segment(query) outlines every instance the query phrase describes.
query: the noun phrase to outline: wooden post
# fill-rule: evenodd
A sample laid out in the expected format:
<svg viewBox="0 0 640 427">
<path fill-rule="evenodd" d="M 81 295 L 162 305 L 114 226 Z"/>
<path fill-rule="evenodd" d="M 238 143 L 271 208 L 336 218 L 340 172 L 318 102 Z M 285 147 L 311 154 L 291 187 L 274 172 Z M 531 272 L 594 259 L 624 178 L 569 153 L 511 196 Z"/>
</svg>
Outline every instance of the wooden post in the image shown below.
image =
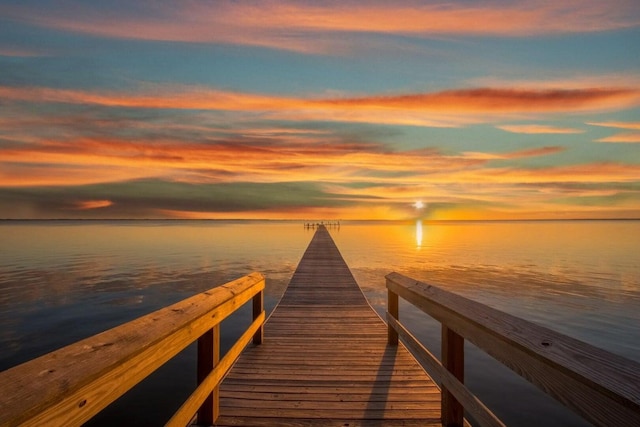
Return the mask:
<svg viewBox="0 0 640 427">
<path fill-rule="evenodd" d="M 262 290 L 253 297 L 253 321 L 263 312 L 264 308 L 264 291 Z M 253 343 L 257 345 L 262 344 L 264 335 L 264 329 L 262 325 L 253 336 Z"/>
<path fill-rule="evenodd" d="M 464 385 L 464 338 L 453 331 L 444 324 L 442 324 L 442 365 L 450 372 Z M 464 420 L 464 408 L 450 392 L 442 385 L 442 401 L 441 405 L 442 425 L 448 427 L 462 427 Z"/>
<path fill-rule="evenodd" d="M 390 315 L 399 320 L 399 306 L 398 295 L 392 291 L 388 289 L 388 305 L 387 310 Z M 388 323 L 388 345 L 394 346 L 398 346 L 398 335 L 394 328 Z"/>
<path fill-rule="evenodd" d="M 197 363 L 197 383 L 200 384 L 220 361 L 220 324 L 218 324 L 198 338 Z M 213 425 L 219 414 L 219 389 L 217 386 L 205 400 L 199 409 L 197 415 L 198 425 Z"/>
</svg>

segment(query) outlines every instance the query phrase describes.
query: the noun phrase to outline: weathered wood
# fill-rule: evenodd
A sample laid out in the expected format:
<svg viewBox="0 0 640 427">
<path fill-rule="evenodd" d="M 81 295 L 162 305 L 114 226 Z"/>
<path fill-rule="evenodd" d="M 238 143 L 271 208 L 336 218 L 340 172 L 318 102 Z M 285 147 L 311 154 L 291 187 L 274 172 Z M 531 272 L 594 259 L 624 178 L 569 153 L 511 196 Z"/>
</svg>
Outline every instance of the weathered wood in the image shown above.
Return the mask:
<svg viewBox="0 0 640 427">
<path fill-rule="evenodd" d="M 233 312 L 264 288 L 264 277 L 256 272 L 242 278 L 187 299 L 125 324 L 68 346 L 0 373 L 2 392 L 0 396 L 0 425 L 28 424 L 33 425 L 80 425 L 97 413 Z"/>
<path fill-rule="evenodd" d="M 451 393 L 455 396 L 456 400 L 460 402 L 463 407 L 474 419 L 481 427 L 504 427 L 504 425 L 463 383 L 444 367 L 442 363 L 411 334 L 399 321 L 389 315 L 387 318 L 388 323 L 397 331 L 403 342 L 421 365 L 426 367 L 433 379 L 444 386 Z"/>
<path fill-rule="evenodd" d="M 181 406 L 167 423 L 166 427 L 182 427 L 188 424 L 194 413 L 206 403 L 212 392 L 217 392 L 221 381 L 227 373 L 230 368 L 258 330 L 263 325 L 265 318 L 264 310 L 252 323 L 221 360 L 216 363 L 214 367 L 200 382 L 197 388 Z M 215 405 L 210 412 L 207 408 L 205 415 L 213 414 L 214 419 L 213 423 L 206 419 L 200 418 L 200 411 L 198 411 L 198 424 L 203 425 L 210 425 L 214 423 L 219 414 L 219 399 L 214 399 L 213 404 Z"/>
<path fill-rule="evenodd" d="M 483 350 L 595 425 L 605 426 L 616 425 L 640 425 L 640 364 L 578 340 L 438 288 L 392 272 L 387 276 L 387 287 Z"/>
<path fill-rule="evenodd" d="M 249 408 L 234 408 L 228 407 L 224 410 L 227 415 L 216 424 L 217 427 L 227 425 L 227 420 L 226 416 L 233 417 L 241 417 L 246 416 L 250 419 L 254 417 L 273 417 L 293 419 L 306 418 L 315 418 L 324 422 L 324 425 L 330 424 L 334 424 L 336 419 L 341 419 L 361 421 L 368 420 L 371 425 L 385 425 L 385 420 L 415 420 L 419 419 L 423 421 L 423 425 L 430 427 L 441 427 L 439 405 L 435 404 L 433 409 L 418 409 L 412 410 L 401 408 L 392 411 L 386 408 L 374 409 L 369 408 L 363 409 L 341 409 L 331 408 L 327 409 L 315 406 L 311 408 L 304 409 L 298 408 L 289 409 L 283 408 L 258 408 L 249 410 Z M 249 423 L 239 425 L 254 425 Z M 350 406 L 348 405 L 341 405 L 344 407 Z M 302 413 L 305 417 L 301 417 Z"/>
<path fill-rule="evenodd" d="M 218 325 L 206 332 L 198 339 L 197 350 L 197 384 L 201 385 L 206 378 L 214 369 L 220 358 L 220 329 Z M 219 413 L 219 400 L 217 386 L 207 395 L 197 412 L 197 418 L 201 423 L 212 424 L 214 423 Z M 191 417 L 192 413 L 187 416 Z"/>
<path fill-rule="evenodd" d="M 453 375 L 460 383 L 464 384 L 464 339 L 453 331 L 443 324 L 442 329 L 441 345 L 442 363 L 445 369 Z M 464 418 L 464 409 L 462 405 L 450 391 L 444 385 L 442 388 L 442 422 L 445 427 L 462 427 Z"/>
<path fill-rule="evenodd" d="M 250 426 L 273 425 L 289 426 L 364 425 L 405 425 L 440 426 L 440 391 L 403 345 L 387 346 L 387 326 L 369 305 L 326 229 L 319 227 L 305 252 L 280 302 L 264 326 L 264 342 L 259 346 L 248 346 L 221 385 L 221 414 L 216 425 Z"/>
<path fill-rule="evenodd" d="M 352 388 L 342 388 L 340 392 L 317 391 L 318 387 L 314 387 L 315 392 L 311 392 L 300 394 L 295 394 L 286 393 L 287 389 L 281 386 L 278 391 L 268 390 L 263 386 L 262 394 L 258 395 L 247 391 L 228 389 L 225 396 L 240 399 L 247 400 L 251 397 L 261 397 L 264 401 L 273 400 L 308 401 L 313 401 L 321 399 L 327 402 L 342 402 L 346 401 L 359 402 L 440 402 L 439 393 L 438 388 L 418 387 L 407 389 L 398 387 L 392 390 L 372 389 L 368 387 L 361 387 L 359 392 L 354 392 Z M 325 387 L 325 389 L 333 390 L 338 388 Z"/>
<path fill-rule="evenodd" d="M 252 314 L 254 320 L 258 318 L 264 311 L 264 291 L 261 291 L 253 297 Z M 253 337 L 253 343 L 257 345 L 262 344 L 264 332 L 262 324 L 261 324 L 258 330 Z"/>
<path fill-rule="evenodd" d="M 326 427 L 328 422 L 324 419 L 300 418 L 281 418 L 276 415 L 272 417 L 255 417 L 245 416 L 235 417 L 231 416 L 225 417 L 225 426 L 243 426 L 250 425 L 254 427 L 271 427 L 275 426 L 282 427 Z M 383 422 L 385 427 L 417 427 L 440 426 L 439 422 L 435 419 L 431 422 L 425 423 L 424 419 L 387 419 Z M 331 425 L 336 426 L 361 427 L 368 427 L 381 425 L 377 420 L 344 418 L 333 417 Z"/>
<path fill-rule="evenodd" d="M 398 295 L 388 289 L 388 296 L 387 313 L 396 319 L 399 319 L 399 300 Z M 398 335 L 394 328 L 391 327 L 391 325 L 388 325 L 388 344 L 394 346 L 398 344 Z"/>
</svg>

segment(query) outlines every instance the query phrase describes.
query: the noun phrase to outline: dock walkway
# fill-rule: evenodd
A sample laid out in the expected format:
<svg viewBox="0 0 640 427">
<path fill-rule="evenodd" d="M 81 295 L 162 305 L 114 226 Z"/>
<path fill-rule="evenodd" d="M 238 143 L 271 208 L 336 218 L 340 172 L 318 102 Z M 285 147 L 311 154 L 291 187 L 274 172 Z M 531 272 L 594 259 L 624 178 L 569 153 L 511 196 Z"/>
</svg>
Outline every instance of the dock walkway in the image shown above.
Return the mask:
<svg viewBox="0 0 640 427">
<path fill-rule="evenodd" d="M 220 415 L 217 426 L 367 426 L 440 426 L 440 391 L 433 381 L 402 345 L 387 346 L 387 326 L 369 305 L 326 228 L 319 227 L 303 256 L 280 302 L 265 324 L 263 344 L 246 348 L 220 387 Z"/>
</svg>

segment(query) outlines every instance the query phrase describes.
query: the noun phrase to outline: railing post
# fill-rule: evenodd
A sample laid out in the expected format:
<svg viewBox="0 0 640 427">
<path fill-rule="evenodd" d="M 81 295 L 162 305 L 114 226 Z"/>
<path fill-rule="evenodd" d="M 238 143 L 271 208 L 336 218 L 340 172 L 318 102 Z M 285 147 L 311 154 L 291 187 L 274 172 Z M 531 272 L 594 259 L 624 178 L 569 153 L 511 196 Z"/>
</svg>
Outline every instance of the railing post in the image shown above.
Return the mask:
<svg viewBox="0 0 640 427">
<path fill-rule="evenodd" d="M 200 384 L 220 361 L 220 324 L 217 324 L 198 339 L 197 362 L 197 383 Z M 198 425 L 213 425 L 219 414 L 219 387 L 215 387 L 212 392 L 205 400 L 199 409 L 197 415 Z"/>
<path fill-rule="evenodd" d="M 453 331 L 444 324 L 442 324 L 442 365 L 450 372 L 464 385 L 464 338 Z M 441 405 L 442 425 L 448 427 L 462 427 L 464 419 L 464 409 L 460 402 L 442 385 L 442 400 Z"/>
<path fill-rule="evenodd" d="M 396 319 L 399 319 L 399 308 L 398 295 L 392 291 L 388 289 L 388 303 L 387 312 Z M 394 328 L 388 323 L 388 345 L 394 346 L 398 346 L 398 334 Z"/>
<path fill-rule="evenodd" d="M 262 290 L 253 297 L 253 321 L 263 312 L 264 308 L 264 291 Z M 262 325 L 256 332 L 253 337 L 253 343 L 257 345 L 262 344 L 263 340 L 263 331 L 264 329 Z"/>
</svg>

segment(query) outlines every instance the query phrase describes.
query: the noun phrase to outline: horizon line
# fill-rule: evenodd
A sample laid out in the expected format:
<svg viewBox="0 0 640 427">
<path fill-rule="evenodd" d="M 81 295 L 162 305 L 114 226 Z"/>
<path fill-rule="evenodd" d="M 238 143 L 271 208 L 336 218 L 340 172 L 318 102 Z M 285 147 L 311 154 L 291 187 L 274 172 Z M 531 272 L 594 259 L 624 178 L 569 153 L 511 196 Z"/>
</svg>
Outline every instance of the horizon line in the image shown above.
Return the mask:
<svg viewBox="0 0 640 427">
<path fill-rule="evenodd" d="M 535 218 L 493 219 L 422 219 L 418 218 L 396 219 L 293 219 L 281 218 L 277 219 L 267 218 L 0 218 L 0 221 L 21 221 L 25 222 L 32 221 L 91 221 L 95 222 L 104 221 L 181 221 L 196 222 L 211 221 L 222 222 L 226 221 L 265 222 L 324 222 L 322 221 L 332 222 L 412 222 L 420 220 L 427 223 L 460 222 L 546 222 L 569 221 L 640 221 L 640 217 L 613 217 L 611 218 Z"/>
</svg>

